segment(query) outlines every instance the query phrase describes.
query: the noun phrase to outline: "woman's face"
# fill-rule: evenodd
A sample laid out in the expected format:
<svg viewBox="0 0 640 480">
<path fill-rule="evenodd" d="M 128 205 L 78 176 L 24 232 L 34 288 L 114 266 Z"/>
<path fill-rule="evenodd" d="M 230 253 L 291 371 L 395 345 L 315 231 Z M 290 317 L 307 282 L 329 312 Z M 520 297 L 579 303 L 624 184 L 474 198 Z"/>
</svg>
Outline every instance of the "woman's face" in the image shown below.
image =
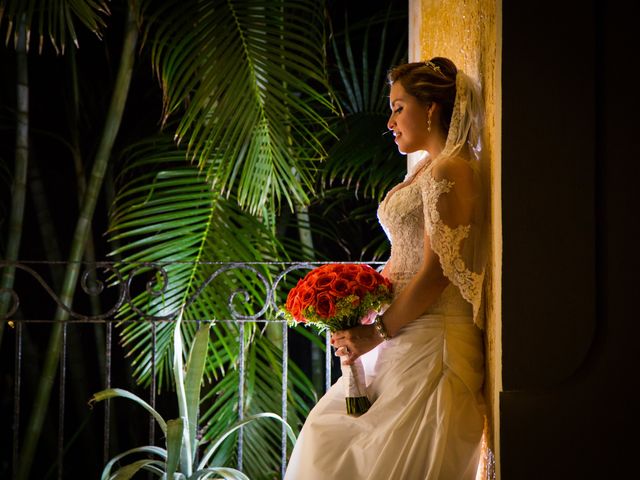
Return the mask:
<svg viewBox="0 0 640 480">
<path fill-rule="evenodd" d="M 406 92 L 399 80 L 392 84 L 390 91 L 390 102 L 391 114 L 387 124 L 388 129 L 393 131 L 395 142 L 398 146 L 398 150 L 404 154 L 411 153 L 420 150 L 427 150 L 426 146 L 428 134 L 427 126 L 428 118 L 428 107 L 420 103 L 418 99 Z"/>
</svg>

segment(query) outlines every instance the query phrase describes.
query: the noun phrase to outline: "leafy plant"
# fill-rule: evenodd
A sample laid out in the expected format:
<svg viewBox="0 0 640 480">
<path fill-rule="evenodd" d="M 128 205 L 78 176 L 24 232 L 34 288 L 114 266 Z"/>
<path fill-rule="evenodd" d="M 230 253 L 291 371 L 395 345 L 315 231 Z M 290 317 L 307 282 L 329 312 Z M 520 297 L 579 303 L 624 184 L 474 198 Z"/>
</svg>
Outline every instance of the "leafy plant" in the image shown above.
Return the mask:
<svg viewBox="0 0 640 480">
<path fill-rule="evenodd" d="M 156 136 L 129 147 L 118 182 L 121 186 L 112 211 L 110 237 L 123 245 L 113 253 L 123 256 L 122 273 L 134 273 L 131 269 L 138 263 L 152 262 L 162 266 L 168 277 L 161 296 L 145 289 L 133 297 L 133 305 L 146 314 L 161 317 L 181 310 L 184 321 L 180 326 L 185 343 L 190 344 L 195 333 L 193 320 L 205 319 L 227 320 L 233 318 L 228 299 L 239 289 L 247 291 L 252 301 L 233 306 L 244 315 L 253 315 L 267 301 L 266 288 L 256 272 L 266 279 L 273 277 L 276 260 L 282 259 L 286 253 L 268 226 L 237 207 L 233 197 L 228 199 L 213 190 L 196 168 L 185 164 L 186 149 L 175 146 L 166 136 Z M 214 326 L 204 375 L 213 382 L 206 397 L 204 438 L 214 440 L 236 422 L 240 379 L 237 367 L 240 353 L 239 340 L 244 342 L 246 357 L 243 406 L 247 414 L 280 410 L 281 386 L 273 377 L 282 367 L 282 351 L 276 342 L 258 329 L 256 322 L 244 322 L 244 338 L 234 322 L 219 321 Z M 155 326 L 155 345 L 151 342 L 152 330 L 149 322 L 129 321 L 138 318 L 137 311 L 125 307 L 119 314 L 122 342 L 130 355 L 135 381 L 149 386 L 154 358 L 158 383 L 163 390 L 171 387 L 173 377 L 171 364 L 173 324 L 159 321 Z M 243 456 L 250 476 L 277 470 L 280 432 L 273 424 L 248 426 Z M 295 431 L 317 397 L 312 386 L 301 370 L 289 361 L 287 415 Z M 237 456 L 236 442 L 230 436 L 217 453 L 219 464 L 234 464 Z M 223 264 L 230 259 L 254 263 L 249 267 L 226 268 Z M 282 329 L 278 323 L 267 328 Z"/>
<path fill-rule="evenodd" d="M 102 480 L 112 479 L 125 480 L 131 478 L 139 471 L 147 471 L 162 478 L 177 480 L 201 480 L 217 478 L 248 480 L 247 476 L 238 470 L 222 466 L 215 466 L 211 462 L 217 450 L 227 437 L 242 427 L 259 419 L 270 418 L 285 423 L 290 441 L 295 442 L 296 438 L 290 426 L 275 413 L 261 413 L 250 416 L 236 423 L 225 431 L 204 450 L 201 459 L 197 453 L 200 446 L 198 427 L 201 385 L 203 380 L 209 340 L 209 323 L 202 324 L 196 333 L 189 351 L 186 369 L 183 364 L 184 345 L 178 321 L 174 330 L 173 369 L 179 412 L 179 418 L 166 421 L 159 413 L 137 395 L 122 389 L 107 389 L 94 394 L 89 403 L 93 403 L 119 397 L 129 399 L 139 404 L 153 415 L 166 439 L 166 447 L 162 448 L 150 445 L 134 448 L 113 457 L 106 465 L 101 476 Z M 139 454 L 153 455 L 157 458 L 143 458 L 123 466 L 117 467 L 118 463 L 127 457 Z"/>
<path fill-rule="evenodd" d="M 377 222 L 376 210 L 385 193 L 401 180 L 406 170 L 406 159 L 398 152 L 386 125 L 389 113 L 388 97 L 386 93 L 386 73 L 389 66 L 401 63 L 406 59 L 406 11 L 389 2 L 386 11 L 375 12 L 363 20 L 350 24 L 345 14 L 344 25 L 330 35 L 329 61 L 330 78 L 342 115 L 330 121 L 332 136 L 323 140 L 327 153 L 327 159 L 320 173 L 320 194 L 314 200 L 309 209 L 310 223 L 320 252 L 330 259 L 363 260 L 379 259 L 388 255 L 389 244 Z"/>
<path fill-rule="evenodd" d="M 145 305 L 147 313 L 178 306 L 194 292 L 194 286 L 214 272 L 210 261 L 261 261 L 261 254 L 245 256 L 233 255 L 237 250 L 250 251 L 255 244 L 243 241 L 241 232 L 254 227 L 274 239 L 276 220 L 281 205 L 308 202 L 319 160 L 326 154 L 316 132 L 327 129 L 325 114 L 332 111 L 325 70 L 323 4 L 314 0 L 180 0 L 108 2 L 104 0 L 9 0 L 0 6 L 0 30 L 15 44 L 21 24 L 31 42 L 38 37 L 40 49 L 49 43 L 58 54 L 73 51 L 86 27 L 101 38 L 117 16 L 126 15 L 121 53 L 110 56 L 120 63 L 110 92 L 90 93 L 110 99 L 101 136 L 87 135 L 88 149 L 93 152 L 91 170 L 70 247 L 69 262 L 59 294 L 62 304 L 72 305 L 99 194 L 110 163 L 116 156 L 116 138 L 129 142 L 141 141 L 137 130 L 125 140 L 120 129 L 134 68 L 148 58 L 158 80 L 160 93 L 157 109 L 163 109 L 162 125 L 169 138 L 177 140 L 183 148 L 180 160 L 161 172 L 147 164 L 158 178 L 185 190 L 199 172 L 203 180 L 175 205 L 178 210 L 191 200 L 201 205 L 200 210 L 192 209 L 182 228 L 174 228 L 158 213 L 139 207 L 137 218 L 109 224 L 123 242 L 143 233 L 147 221 L 147 244 L 142 240 L 123 253 L 142 262 L 171 263 L 179 252 L 187 256 L 171 275 L 173 283 L 163 298 Z M 59 308 L 55 315 L 41 378 L 33 403 L 20 452 L 18 479 L 28 479 L 43 428 L 59 358 L 66 311 Z M 209 297 L 206 291 L 193 306 L 194 318 L 226 318 L 220 295 Z M 144 331 L 137 331 L 125 340 L 136 363 L 136 376 L 149 375 L 150 363 L 144 353 Z M 261 288 L 249 271 L 236 270 L 220 281 L 229 285 L 242 285 L 259 298 Z M 158 340 L 165 356 L 170 352 L 170 335 L 163 331 Z M 215 334 L 237 340 L 237 330 L 220 326 Z M 218 375 L 232 367 L 238 354 L 231 354 L 228 363 L 216 366 Z M 222 231 L 224 248 L 216 251 L 217 258 L 208 257 Z M 170 360 L 159 358 L 159 372 L 166 375 Z M 160 223 L 169 228 L 157 236 L 150 233 Z M 187 241 L 196 241 L 196 248 L 181 250 Z M 248 328 L 246 337 L 254 339 L 255 328 Z M 183 328 L 185 343 L 190 341 L 188 327 Z M 120 199 L 136 191 L 119 191 Z M 164 145 L 160 145 L 155 157 L 162 157 Z M 169 202 L 155 207 L 170 209 Z M 81 127 L 73 124 L 77 137 Z M 269 249 L 269 238 L 261 243 Z M 294 407 L 303 413 L 305 407 Z M 264 362 L 259 368 L 269 369 Z"/>
</svg>

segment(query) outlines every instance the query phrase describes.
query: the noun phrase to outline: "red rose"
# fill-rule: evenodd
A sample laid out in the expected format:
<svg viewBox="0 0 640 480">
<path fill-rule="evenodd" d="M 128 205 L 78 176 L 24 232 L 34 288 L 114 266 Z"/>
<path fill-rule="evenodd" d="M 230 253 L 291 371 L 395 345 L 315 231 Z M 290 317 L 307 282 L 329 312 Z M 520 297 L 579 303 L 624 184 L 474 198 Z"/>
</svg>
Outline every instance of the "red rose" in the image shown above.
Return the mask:
<svg viewBox="0 0 640 480">
<path fill-rule="evenodd" d="M 315 297 L 315 291 L 311 288 L 306 287 L 308 288 L 303 289 L 299 295 L 300 296 L 298 296 L 303 307 L 303 308 L 308 306 L 312 304 Z"/>
<path fill-rule="evenodd" d="M 331 290 L 335 295 L 339 297 L 343 297 L 349 294 L 349 283 L 346 279 L 342 278 L 337 278 L 331 285 Z"/>
<path fill-rule="evenodd" d="M 300 301 L 298 297 L 297 297 L 293 300 L 292 305 L 290 310 L 289 310 L 294 319 L 298 321 L 305 321 L 305 320 L 301 315 L 302 307 Z"/>
<path fill-rule="evenodd" d="M 331 267 L 330 271 L 331 271 L 341 276 L 341 275 L 345 270 L 345 265 L 341 264 L 333 264 L 335 265 L 331 265 Z"/>
<path fill-rule="evenodd" d="M 327 272 L 319 275 L 317 279 L 315 284 L 315 288 L 319 290 L 325 290 L 329 289 L 332 283 L 337 277 L 336 273 L 331 272 Z"/>
<path fill-rule="evenodd" d="M 325 318 L 329 318 L 335 314 L 335 306 L 333 298 L 328 292 L 322 292 L 318 294 L 316 301 L 316 311 L 320 316 Z"/>
<path fill-rule="evenodd" d="M 314 270 L 310 272 L 304 277 L 304 281 L 305 285 L 310 286 L 314 286 L 316 281 L 319 274 L 316 270 Z"/>
<path fill-rule="evenodd" d="M 345 269 L 343 270 L 346 272 L 351 272 L 356 274 L 360 272 L 362 267 L 362 265 L 354 264 L 348 264 L 344 265 Z"/>
<path fill-rule="evenodd" d="M 295 287 L 289 291 L 285 305 L 287 310 L 291 313 L 294 301 L 297 297 L 298 291 L 299 290 Z"/>
<path fill-rule="evenodd" d="M 375 288 L 376 284 L 376 279 L 373 273 L 368 271 L 362 271 L 357 275 L 356 280 L 360 285 L 369 291 L 371 291 Z"/>
<path fill-rule="evenodd" d="M 368 293 L 368 290 L 366 289 L 361 285 L 356 282 L 350 282 L 349 287 L 350 294 L 355 295 L 361 299 Z"/>
<path fill-rule="evenodd" d="M 340 276 L 342 278 L 348 281 L 353 281 L 355 280 L 357 276 L 357 272 L 345 270 Z"/>
</svg>

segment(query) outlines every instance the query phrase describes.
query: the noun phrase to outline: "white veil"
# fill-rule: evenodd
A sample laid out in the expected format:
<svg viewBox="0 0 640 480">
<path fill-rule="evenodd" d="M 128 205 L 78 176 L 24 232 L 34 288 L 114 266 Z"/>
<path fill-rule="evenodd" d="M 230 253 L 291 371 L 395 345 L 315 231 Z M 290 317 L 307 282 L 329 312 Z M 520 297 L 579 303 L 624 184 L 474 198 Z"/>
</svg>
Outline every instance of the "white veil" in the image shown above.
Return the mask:
<svg viewBox="0 0 640 480">
<path fill-rule="evenodd" d="M 478 161 L 481 148 L 481 131 L 483 124 L 483 103 L 479 85 L 462 71 L 458 71 L 456 78 L 456 96 L 449 130 L 445 146 L 438 159 L 458 155 L 464 146 L 468 145 L 471 152 Z"/>
<path fill-rule="evenodd" d="M 440 259 L 444 274 L 459 290 L 464 299 L 472 305 L 474 322 L 481 329 L 484 325 L 482 295 L 488 248 L 486 221 L 485 215 L 487 198 L 482 182 L 480 169 L 481 153 L 481 131 L 483 124 L 483 104 L 479 85 L 463 72 L 459 70 L 456 76 L 456 94 L 449 131 L 444 148 L 441 153 L 430 161 L 426 168 L 432 172 L 428 177 L 434 179 L 435 183 L 425 186 L 423 193 L 423 202 L 425 210 L 425 227 L 431 240 L 431 246 Z"/>
</svg>

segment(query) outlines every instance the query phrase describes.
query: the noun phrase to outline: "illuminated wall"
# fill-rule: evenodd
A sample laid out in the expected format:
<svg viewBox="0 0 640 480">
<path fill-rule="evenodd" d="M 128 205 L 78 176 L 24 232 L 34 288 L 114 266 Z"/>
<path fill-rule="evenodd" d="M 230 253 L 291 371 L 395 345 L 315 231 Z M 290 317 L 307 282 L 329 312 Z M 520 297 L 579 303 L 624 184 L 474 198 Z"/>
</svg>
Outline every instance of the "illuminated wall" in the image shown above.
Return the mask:
<svg viewBox="0 0 640 480">
<path fill-rule="evenodd" d="M 489 408 L 490 435 L 489 440 L 490 448 L 496 457 L 496 477 L 499 478 L 499 456 L 498 445 L 499 419 L 498 400 L 501 387 L 501 331 L 500 327 L 501 309 L 501 258 L 502 246 L 500 178 L 501 108 L 500 58 L 501 54 L 501 0 L 409 0 L 409 61 L 423 61 L 435 56 L 449 57 L 461 69 L 482 83 L 485 105 L 486 125 L 483 138 L 485 166 L 484 176 L 491 186 L 491 218 L 492 246 L 486 296 L 487 314 L 485 342 L 487 349 L 487 379 L 485 387 L 485 395 Z M 415 157 L 410 156 L 408 168 L 415 162 Z"/>
</svg>

